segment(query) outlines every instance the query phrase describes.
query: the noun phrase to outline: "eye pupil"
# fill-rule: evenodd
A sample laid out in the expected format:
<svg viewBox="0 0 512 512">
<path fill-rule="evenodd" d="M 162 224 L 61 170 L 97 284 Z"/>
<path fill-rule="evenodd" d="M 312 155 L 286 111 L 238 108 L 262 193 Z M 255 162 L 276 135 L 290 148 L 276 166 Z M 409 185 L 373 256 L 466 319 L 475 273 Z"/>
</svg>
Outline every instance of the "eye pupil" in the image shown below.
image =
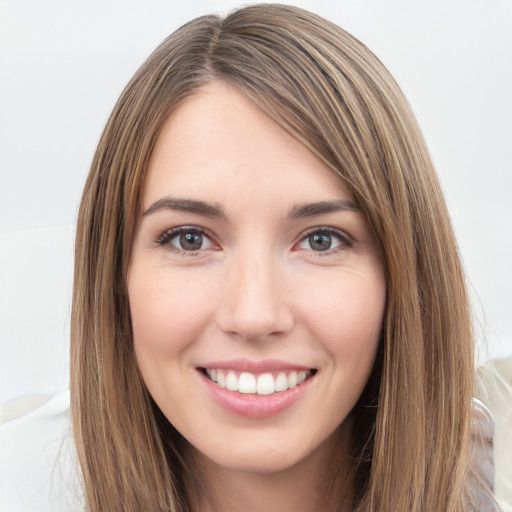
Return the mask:
<svg viewBox="0 0 512 512">
<path fill-rule="evenodd" d="M 313 250 L 318 251 L 325 251 L 331 248 L 332 242 L 332 236 L 328 234 L 322 233 L 318 233 L 310 236 L 309 239 L 310 246 Z"/>
<path fill-rule="evenodd" d="M 191 251 L 198 250 L 201 248 L 203 241 L 203 235 L 199 233 L 182 233 L 179 240 L 181 248 L 185 250 Z"/>
</svg>

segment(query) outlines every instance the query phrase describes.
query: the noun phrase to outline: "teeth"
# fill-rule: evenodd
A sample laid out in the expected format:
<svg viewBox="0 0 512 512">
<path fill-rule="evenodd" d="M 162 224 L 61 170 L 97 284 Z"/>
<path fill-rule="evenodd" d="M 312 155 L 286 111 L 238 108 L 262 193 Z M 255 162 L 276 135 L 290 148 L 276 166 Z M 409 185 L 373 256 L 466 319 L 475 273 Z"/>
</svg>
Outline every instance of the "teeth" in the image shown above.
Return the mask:
<svg viewBox="0 0 512 512">
<path fill-rule="evenodd" d="M 226 389 L 233 391 L 238 391 L 239 389 L 239 383 L 235 373 L 231 371 L 227 373 L 227 375 L 225 383 L 226 385 Z"/>
<path fill-rule="evenodd" d="M 217 382 L 220 387 L 225 388 L 226 386 L 224 372 L 221 370 L 217 370 Z"/>
<path fill-rule="evenodd" d="M 244 372 L 240 374 L 238 382 L 238 386 L 240 393 L 250 394 L 251 393 L 256 393 L 256 380 L 254 375 L 248 372 Z"/>
<path fill-rule="evenodd" d="M 292 371 L 287 375 L 284 371 L 280 372 L 275 379 L 272 373 L 266 373 L 256 376 L 249 372 L 242 372 L 239 376 L 233 371 L 229 371 L 218 369 L 206 369 L 206 373 L 212 381 L 217 383 L 220 387 L 246 394 L 270 395 L 277 392 L 285 391 L 291 389 L 304 382 L 311 374 L 311 370 Z"/>
<path fill-rule="evenodd" d="M 284 391 L 288 389 L 288 380 L 286 375 L 284 372 L 280 372 L 277 377 L 275 383 L 275 391 L 277 392 Z"/>
<path fill-rule="evenodd" d="M 257 394 L 264 395 L 268 395 L 272 394 L 276 391 L 275 384 L 273 376 L 269 373 L 265 373 L 258 376 L 257 384 L 256 389 Z"/>
</svg>

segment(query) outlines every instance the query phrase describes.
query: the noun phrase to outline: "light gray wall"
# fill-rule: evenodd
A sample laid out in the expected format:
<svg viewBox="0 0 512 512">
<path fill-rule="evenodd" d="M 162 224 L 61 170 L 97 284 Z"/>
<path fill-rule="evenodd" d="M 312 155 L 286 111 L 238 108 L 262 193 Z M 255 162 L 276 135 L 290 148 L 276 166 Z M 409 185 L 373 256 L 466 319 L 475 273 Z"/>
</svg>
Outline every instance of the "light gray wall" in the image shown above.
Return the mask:
<svg viewBox="0 0 512 512">
<path fill-rule="evenodd" d="M 110 0 L 2 0 L 0 8 L 0 401 L 32 393 L 52 394 L 66 388 L 74 224 L 80 195 L 92 154 L 110 110 L 127 81 L 149 53 L 165 36 L 191 17 L 210 12 L 225 12 L 240 3 L 217 0 L 162 1 Z M 329 18 L 358 37 L 378 55 L 399 81 L 419 119 L 442 181 L 474 295 L 480 339 L 487 338 L 490 352 L 482 351 L 479 360 L 512 354 L 512 94 L 512 2 L 508 0 L 432 0 L 428 3 L 411 0 L 295 1 L 294 3 Z"/>
</svg>

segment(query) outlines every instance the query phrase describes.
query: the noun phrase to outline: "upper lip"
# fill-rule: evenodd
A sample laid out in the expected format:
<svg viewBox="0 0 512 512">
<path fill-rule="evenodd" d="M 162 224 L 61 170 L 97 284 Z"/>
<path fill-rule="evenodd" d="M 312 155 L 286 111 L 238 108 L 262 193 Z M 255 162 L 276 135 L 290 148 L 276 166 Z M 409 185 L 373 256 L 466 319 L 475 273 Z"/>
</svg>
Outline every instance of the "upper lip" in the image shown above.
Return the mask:
<svg viewBox="0 0 512 512">
<path fill-rule="evenodd" d="M 261 373 L 285 370 L 309 370 L 313 368 L 310 366 L 306 366 L 292 362 L 274 359 L 268 359 L 256 361 L 245 359 L 229 359 L 231 360 L 217 361 L 212 361 L 199 365 L 200 368 L 211 369 L 220 369 L 240 371 L 240 372 Z"/>
</svg>

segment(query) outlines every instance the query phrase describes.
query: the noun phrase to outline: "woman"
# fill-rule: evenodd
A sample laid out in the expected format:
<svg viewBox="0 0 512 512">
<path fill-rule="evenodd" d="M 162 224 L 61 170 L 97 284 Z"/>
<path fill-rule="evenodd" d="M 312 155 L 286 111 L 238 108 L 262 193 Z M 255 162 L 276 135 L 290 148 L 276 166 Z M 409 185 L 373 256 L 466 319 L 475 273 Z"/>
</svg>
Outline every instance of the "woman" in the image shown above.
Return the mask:
<svg viewBox="0 0 512 512">
<path fill-rule="evenodd" d="M 444 201 L 420 132 L 399 87 L 375 56 L 350 35 L 317 16 L 292 7 L 263 4 L 242 9 L 222 19 L 213 16 L 196 19 L 175 32 L 156 49 L 125 89 L 104 131 L 85 188 L 78 220 L 72 329 L 72 407 L 74 430 L 89 510 L 271 510 L 404 511 L 475 510 L 484 482 L 469 484 L 471 399 L 474 367 L 470 316 L 462 270 Z"/>
</svg>

